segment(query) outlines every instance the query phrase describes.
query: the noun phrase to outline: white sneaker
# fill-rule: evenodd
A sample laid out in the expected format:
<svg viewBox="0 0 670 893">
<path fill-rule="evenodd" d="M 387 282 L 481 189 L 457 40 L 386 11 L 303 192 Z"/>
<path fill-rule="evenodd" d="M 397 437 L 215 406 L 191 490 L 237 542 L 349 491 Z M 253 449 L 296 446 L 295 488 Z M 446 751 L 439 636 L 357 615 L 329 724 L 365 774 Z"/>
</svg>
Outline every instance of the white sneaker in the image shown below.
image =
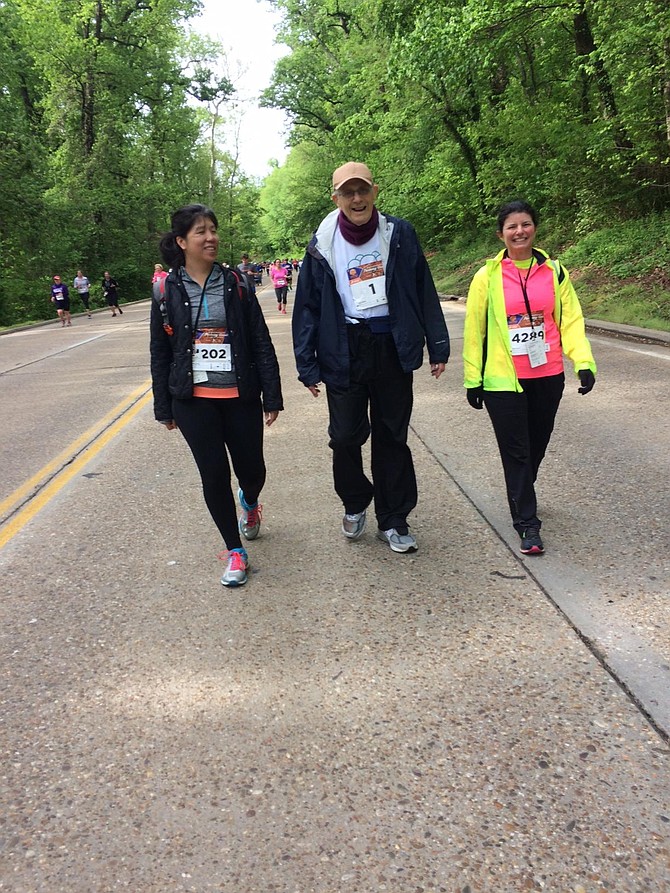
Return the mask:
<svg viewBox="0 0 670 893">
<path fill-rule="evenodd" d="M 408 533 L 404 535 L 399 533 L 395 528 L 385 530 L 377 530 L 377 537 L 381 540 L 388 543 L 392 551 L 399 553 L 417 552 L 418 546 L 416 540 L 412 535 Z"/>
</svg>

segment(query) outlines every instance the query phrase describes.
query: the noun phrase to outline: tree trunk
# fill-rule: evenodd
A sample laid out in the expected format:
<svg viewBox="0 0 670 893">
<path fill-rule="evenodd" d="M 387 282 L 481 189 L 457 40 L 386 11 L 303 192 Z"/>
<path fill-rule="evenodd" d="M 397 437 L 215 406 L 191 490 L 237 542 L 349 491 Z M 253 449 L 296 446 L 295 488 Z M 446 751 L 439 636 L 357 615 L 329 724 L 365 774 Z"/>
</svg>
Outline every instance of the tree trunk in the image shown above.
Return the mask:
<svg viewBox="0 0 670 893">
<path fill-rule="evenodd" d="M 88 59 L 81 89 L 81 124 L 84 154 L 87 158 L 91 155 L 95 141 L 95 80 L 94 65 Z M 102 0 L 97 1 L 95 11 L 95 17 L 93 21 L 93 27 L 96 45 L 100 43 L 102 35 L 102 19 L 103 13 Z M 90 23 L 86 22 L 84 26 L 84 37 L 89 38 L 91 29 Z"/>
<path fill-rule="evenodd" d="M 208 205 L 211 207 L 213 203 L 215 185 L 216 163 L 216 128 L 218 121 L 218 103 L 214 111 L 211 116 L 210 139 L 210 148 L 208 194 Z"/>
<path fill-rule="evenodd" d="M 441 116 L 444 125 L 447 131 L 452 137 L 458 146 L 468 169 L 479 196 L 480 210 L 485 211 L 485 200 L 478 176 L 477 167 L 477 162 L 474 150 L 466 138 L 460 131 L 458 127 L 451 119 L 446 110 Z"/>
<path fill-rule="evenodd" d="M 589 60 L 593 66 L 595 75 L 595 80 L 600 98 L 604 117 L 612 122 L 614 139 L 618 148 L 632 149 L 633 145 L 625 131 L 618 122 L 618 109 L 614 92 L 608 73 L 599 55 L 598 50 L 590 25 L 585 6 L 582 2 L 578 13 L 574 16 L 573 23 L 576 55 Z M 582 97 L 582 110 L 585 106 L 584 95 Z"/>
</svg>

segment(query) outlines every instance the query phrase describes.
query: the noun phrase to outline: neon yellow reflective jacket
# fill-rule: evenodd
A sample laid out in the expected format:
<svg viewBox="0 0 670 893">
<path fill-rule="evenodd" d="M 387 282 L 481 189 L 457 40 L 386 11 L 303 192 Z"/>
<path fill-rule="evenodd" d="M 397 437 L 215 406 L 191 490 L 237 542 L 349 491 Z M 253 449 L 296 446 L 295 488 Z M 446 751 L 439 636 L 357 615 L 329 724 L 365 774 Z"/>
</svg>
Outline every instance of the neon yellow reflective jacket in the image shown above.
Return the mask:
<svg viewBox="0 0 670 893">
<path fill-rule="evenodd" d="M 466 307 L 463 354 L 465 389 L 483 386 L 485 390 L 522 392 L 512 358 L 503 290 L 502 273 L 503 250 L 493 259 L 487 260 L 485 265 L 476 272 L 469 289 Z M 554 319 L 560 334 L 563 353 L 572 361 L 575 373 L 589 368 L 595 375 L 597 371 L 590 345 L 585 333 L 584 319 L 579 301 L 566 269 L 550 259 L 546 252 L 534 248 L 533 253 L 538 264 L 551 263 L 553 269 L 555 300 Z"/>
</svg>

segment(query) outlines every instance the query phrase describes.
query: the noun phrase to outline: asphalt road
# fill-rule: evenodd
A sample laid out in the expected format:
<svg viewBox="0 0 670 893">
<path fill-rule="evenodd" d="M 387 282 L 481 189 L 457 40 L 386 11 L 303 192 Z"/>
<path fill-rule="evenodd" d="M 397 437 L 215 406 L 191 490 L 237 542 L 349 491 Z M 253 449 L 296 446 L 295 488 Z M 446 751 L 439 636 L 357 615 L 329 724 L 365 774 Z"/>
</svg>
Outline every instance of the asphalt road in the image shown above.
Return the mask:
<svg viewBox="0 0 670 893">
<path fill-rule="evenodd" d="M 577 394 L 578 380 L 566 370 L 566 389 L 550 445 L 539 476 L 537 490 L 546 554 L 538 560 L 525 559 L 525 566 L 581 636 L 592 644 L 596 652 L 666 734 L 670 733 L 670 503 L 670 345 L 635 341 L 589 332 L 598 369 L 596 388 L 587 396 Z M 464 305 L 447 304 L 447 317 L 453 342 L 454 363 L 450 365 L 439 435 L 435 433 L 431 417 L 435 406 L 420 406 L 414 416 L 414 429 L 466 495 L 511 549 L 517 550 L 517 537 L 509 522 L 496 444 L 487 414 L 466 408 L 458 386 L 462 379 L 461 351 Z"/>
<path fill-rule="evenodd" d="M 3 446 L 3 471 L 0 500 L 4 500 L 89 430 L 97 431 L 107 415 L 142 385 L 150 387 L 147 346 L 148 303 L 127 306 L 122 316 L 112 317 L 108 311 L 98 311 L 89 319 L 84 315 L 75 317 L 72 326 L 63 328 L 57 320 L 52 323 L 9 332 L 0 337 L 0 377 L 5 397 L 0 412 L 0 428 Z"/>
<path fill-rule="evenodd" d="M 668 417 L 669 347 L 598 335 L 591 337 L 599 369 L 596 389 L 582 398 L 570 380 L 538 485 L 546 556 L 523 558 L 507 516 L 500 464 L 487 415 L 468 408 L 461 385 L 462 304 L 444 303 L 454 356 L 439 383 L 424 368 L 416 374 L 412 440 L 421 497 L 412 523 L 421 548 L 415 556 L 394 556 L 368 533 L 358 544 L 344 543 L 338 532 L 340 510 L 330 482 L 325 399 L 314 400 L 296 381 L 291 359 L 290 318 L 280 318 L 268 287 L 259 293 L 281 361 L 286 409 L 266 437 L 268 467 L 263 534 L 251 551 L 253 573 L 247 587 L 232 594 L 219 587 L 216 540 L 184 442 L 154 422 L 148 400 L 147 303 L 127 306 L 123 317 L 77 317 L 70 329 L 51 324 L 1 336 L 3 480 L 0 503 L 2 771 L 0 835 L 0 891 L 133 891 L 160 893 L 167 890 L 295 893 L 542 890 L 589 893 L 670 890 L 669 838 L 670 626 Z"/>
<path fill-rule="evenodd" d="M 570 378 L 538 486 L 547 552 L 540 560 L 525 560 L 529 571 L 584 638 L 592 642 L 599 655 L 665 733 L 670 733 L 670 527 L 667 508 L 670 501 L 670 388 L 670 347 L 590 334 L 599 369 L 597 387 L 588 397 L 577 396 L 577 381 Z M 41 484 L 62 468 L 148 390 L 146 335 L 148 304 L 129 305 L 122 317 L 113 318 L 106 312 L 76 318 L 74 326 L 62 329 L 57 323 L 5 335 L 0 342 L 0 366 L 4 395 L 0 419 L 5 444 L 0 508 L 7 500 L 1 522 L 17 507 L 10 495 L 35 476 Z M 438 390 L 417 374 L 418 405 L 413 418 L 413 430 L 510 548 L 516 552 L 516 535 L 509 524 L 496 446 L 486 413 L 469 410 L 462 396 L 460 358 L 464 305 L 451 302 L 443 304 L 453 343 L 453 358 Z M 477 550 L 465 532 L 460 532 L 463 548 Z M 294 374 L 288 357 L 283 361 L 284 377 Z M 39 487 L 38 483 L 21 494 L 21 503 Z M 271 296 L 266 284 L 263 298 L 272 309 Z M 56 458 L 54 467 L 39 473 Z"/>
</svg>

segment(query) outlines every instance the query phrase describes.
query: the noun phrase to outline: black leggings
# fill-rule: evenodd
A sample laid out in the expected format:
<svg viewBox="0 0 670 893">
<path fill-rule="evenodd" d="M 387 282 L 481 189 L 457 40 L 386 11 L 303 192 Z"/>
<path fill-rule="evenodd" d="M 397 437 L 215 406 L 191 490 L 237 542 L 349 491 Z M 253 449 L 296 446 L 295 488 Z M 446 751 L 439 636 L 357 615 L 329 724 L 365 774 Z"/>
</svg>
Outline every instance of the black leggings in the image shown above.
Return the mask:
<svg viewBox="0 0 670 893">
<path fill-rule="evenodd" d="M 276 299 L 278 304 L 282 303 L 286 306 L 287 300 L 287 293 L 288 287 L 287 285 L 275 288 Z"/>
<path fill-rule="evenodd" d="M 515 529 L 520 533 L 531 527 L 540 527 L 541 523 L 537 516 L 537 504 L 534 484 L 552 434 L 555 418 L 564 389 L 564 372 L 558 375 L 520 380 L 523 393 L 484 391 L 484 402 L 493 426 L 502 460 L 509 506 Z"/>
<path fill-rule="evenodd" d="M 228 399 L 193 398 L 186 400 L 173 400 L 173 416 L 192 452 L 201 476 L 204 498 L 211 515 L 228 549 L 240 548 L 242 544 L 238 527 L 237 508 L 231 485 L 231 473 L 228 453 L 247 504 L 254 505 L 265 482 L 266 470 L 263 455 L 263 413 L 260 399 L 245 402 L 238 398 Z"/>
</svg>

